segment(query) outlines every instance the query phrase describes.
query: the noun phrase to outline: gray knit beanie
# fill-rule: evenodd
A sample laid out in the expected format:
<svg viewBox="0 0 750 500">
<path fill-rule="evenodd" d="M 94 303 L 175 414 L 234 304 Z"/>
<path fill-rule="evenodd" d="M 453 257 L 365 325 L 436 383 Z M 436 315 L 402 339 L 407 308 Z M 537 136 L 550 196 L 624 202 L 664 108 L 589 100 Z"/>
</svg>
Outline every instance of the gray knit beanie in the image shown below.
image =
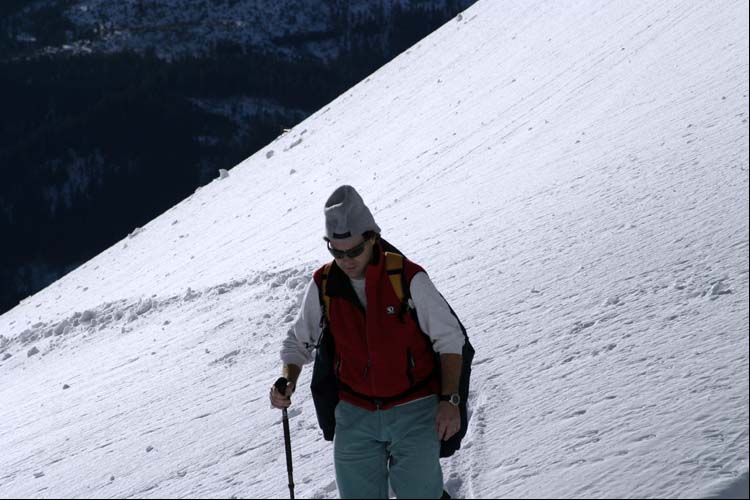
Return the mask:
<svg viewBox="0 0 750 500">
<path fill-rule="evenodd" d="M 325 204 L 326 234 L 327 240 L 344 239 L 357 235 L 361 235 L 368 231 L 373 231 L 379 234 L 381 231 L 368 208 L 364 203 L 361 197 L 353 187 L 345 185 L 336 189 Z"/>
</svg>

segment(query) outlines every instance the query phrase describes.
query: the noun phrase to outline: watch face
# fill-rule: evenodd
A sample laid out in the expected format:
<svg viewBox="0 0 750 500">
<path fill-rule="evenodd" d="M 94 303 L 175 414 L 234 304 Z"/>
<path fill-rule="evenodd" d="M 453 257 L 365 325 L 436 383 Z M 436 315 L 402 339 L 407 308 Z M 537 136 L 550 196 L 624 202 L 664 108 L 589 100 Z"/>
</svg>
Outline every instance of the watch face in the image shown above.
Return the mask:
<svg viewBox="0 0 750 500">
<path fill-rule="evenodd" d="M 452 394 L 449 401 L 452 405 L 457 406 L 460 404 L 461 399 L 459 394 Z"/>
</svg>

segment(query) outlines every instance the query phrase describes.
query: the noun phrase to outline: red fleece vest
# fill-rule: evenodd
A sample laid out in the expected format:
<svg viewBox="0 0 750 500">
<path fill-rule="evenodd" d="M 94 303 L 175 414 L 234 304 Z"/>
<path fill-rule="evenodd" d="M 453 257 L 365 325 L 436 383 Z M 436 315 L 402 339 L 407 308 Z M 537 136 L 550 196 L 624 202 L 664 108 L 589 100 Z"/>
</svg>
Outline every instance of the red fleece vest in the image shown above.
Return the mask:
<svg viewBox="0 0 750 500">
<path fill-rule="evenodd" d="M 379 407 L 371 400 L 391 398 L 407 392 L 415 385 L 427 379 L 433 378 L 425 387 L 396 400 L 383 403 L 379 409 L 385 409 L 438 392 L 440 388 L 439 378 L 435 376 L 436 358 L 429 338 L 421 332 L 418 324 L 407 311 L 399 315 L 402 305 L 397 297 L 386 271 L 384 254 L 380 251 L 375 263 L 367 267 L 366 274 L 366 313 L 362 308 L 347 277 L 334 263 L 328 276 L 327 291 L 330 297 L 329 326 L 336 348 L 335 371 L 339 381 L 351 390 L 339 390 L 340 399 L 373 411 Z M 404 286 L 408 287 L 414 275 L 423 270 L 420 266 L 404 259 Z M 324 268 L 320 268 L 314 275 L 315 282 L 321 287 Z"/>
</svg>

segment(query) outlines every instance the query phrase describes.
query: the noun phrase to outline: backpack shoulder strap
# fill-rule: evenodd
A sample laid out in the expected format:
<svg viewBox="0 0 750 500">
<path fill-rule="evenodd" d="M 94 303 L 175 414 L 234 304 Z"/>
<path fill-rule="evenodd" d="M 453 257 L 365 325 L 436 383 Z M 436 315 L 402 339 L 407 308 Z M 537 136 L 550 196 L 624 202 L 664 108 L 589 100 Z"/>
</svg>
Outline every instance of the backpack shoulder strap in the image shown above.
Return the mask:
<svg viewBox="0 0 750 500">
<path fill-rule="evenodd" d="M 404 283 L 404 259 L 403 255 L 391 252 L 385 252 L 386 266 L 386 270 L 394 291 L 396 294 L 400 302 L 404 302 L 405 298 Z"/>
<path fill-rule="evenodd" d="M 314 278 L 318 287 L 318 291 L 321 310 L 321 329 L 325 329 L 330 322 L 330 297 L 327 293 L 327 288 L 328 280 L 332 265 L 332 262 L 330 262 L 316 272 Z"/>
<path fill-rule="evenodd" d="M 327 293 L 327 289 L 328 277 L 333 263 L 328 263 L 324 268 L 322 276 L 322 285 L 320 289 L 324 314 L 327 322 L 330 322 L 330 297 Z"/>
<path fill-rule="evenodd" d="M 416 320 L 416 310 L 413 302 L 411 298 L 406 277 L 404 262 L 405 258 L 403 255 L 392 252 L 385 252 L 386 266 L 386 271 L 394 291 L 401 305 L 401 309 L 399 313 L 399 319 L 403 320 L 404 313 L 408 311 L 412 317 Z"/>
</svg>

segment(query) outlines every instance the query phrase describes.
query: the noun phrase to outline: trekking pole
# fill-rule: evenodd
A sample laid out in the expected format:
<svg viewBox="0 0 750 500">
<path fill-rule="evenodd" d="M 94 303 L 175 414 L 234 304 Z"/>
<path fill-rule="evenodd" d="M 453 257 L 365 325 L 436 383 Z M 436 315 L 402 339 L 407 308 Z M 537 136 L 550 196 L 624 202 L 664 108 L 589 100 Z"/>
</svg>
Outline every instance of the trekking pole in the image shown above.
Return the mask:
<svg viewBox="0 0 750 500">
<path fill-rule="evenodd" d="M 287 410 L 285 407 L 282 412 L 283 414 L 283 426 L 285 442 L 286 459 L 290 494 L 290 499 L 295 500 L 294 492 L 293 471 L 290 436 L 289 423 Z M 283 394 L 286 394 L 286 390 L 288 382 L 286 378 L 280 377 L 274 384 L 277 390 Z"/>
</svg>

